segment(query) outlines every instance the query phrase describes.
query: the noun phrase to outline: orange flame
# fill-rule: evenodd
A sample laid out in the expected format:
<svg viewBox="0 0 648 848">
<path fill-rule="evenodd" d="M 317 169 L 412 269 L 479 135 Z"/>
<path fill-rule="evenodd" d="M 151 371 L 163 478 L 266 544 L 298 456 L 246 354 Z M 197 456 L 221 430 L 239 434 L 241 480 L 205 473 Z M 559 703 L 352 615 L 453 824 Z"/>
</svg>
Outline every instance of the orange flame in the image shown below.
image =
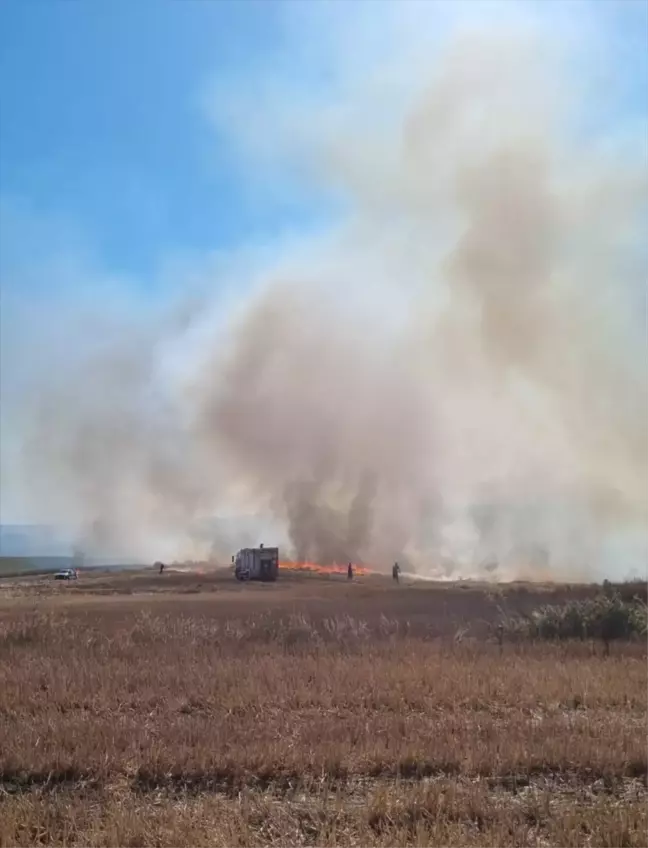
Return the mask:
<svg viewBox="0 0 648 848">
<path fill-rule="evenodd" d="M 335 564 L 327 565 L 321 565 L 316 563 L 308 562 L 281 561 L 279 565 L 282 570 L 306 571 L 326 575 L 346 575 L 348 566 Z M 364 576 L 372 573 L 370 568 L 353 564 L 353 575 Z"/>
</svg>

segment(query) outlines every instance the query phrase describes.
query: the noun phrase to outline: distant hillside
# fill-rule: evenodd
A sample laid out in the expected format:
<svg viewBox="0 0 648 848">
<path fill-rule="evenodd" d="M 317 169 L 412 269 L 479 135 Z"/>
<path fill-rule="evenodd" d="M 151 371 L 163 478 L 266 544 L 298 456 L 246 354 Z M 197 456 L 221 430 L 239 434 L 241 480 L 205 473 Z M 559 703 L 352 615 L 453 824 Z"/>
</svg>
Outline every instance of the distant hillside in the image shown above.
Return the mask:
<svg viewBox="0 0 648 848">
<path fill-rule="evenodd" d="M 72 557 L 58 556 L 31 557 L 3 556 L 0 559 L 0 577 L 11 577 L 24 575 L 55 572 L 64 568 L 68 568 L 72 566 Z"/>
<path fill-rule="evenodd" d="M 49 525 L 23 524 L 0 524 L 0 558 L 11 557 L 70 557 L 73 552 L 71 543 L 60 530 Z"/>
</svg>

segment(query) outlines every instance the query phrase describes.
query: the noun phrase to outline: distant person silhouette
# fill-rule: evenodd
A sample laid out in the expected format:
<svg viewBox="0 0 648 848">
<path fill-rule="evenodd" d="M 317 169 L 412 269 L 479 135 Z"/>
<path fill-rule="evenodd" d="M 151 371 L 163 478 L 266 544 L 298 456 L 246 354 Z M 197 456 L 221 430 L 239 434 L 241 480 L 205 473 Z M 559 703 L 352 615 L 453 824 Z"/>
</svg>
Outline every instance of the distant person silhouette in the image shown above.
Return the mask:
<svg viewBox="0 0 648 848">
<path fill-rule="evenodd" d="M 352 580 L 353 578 L 353 567 L 351 562 L 349 562 L 347 572 L 347 576 L 348 580 Z"/>
</svg>

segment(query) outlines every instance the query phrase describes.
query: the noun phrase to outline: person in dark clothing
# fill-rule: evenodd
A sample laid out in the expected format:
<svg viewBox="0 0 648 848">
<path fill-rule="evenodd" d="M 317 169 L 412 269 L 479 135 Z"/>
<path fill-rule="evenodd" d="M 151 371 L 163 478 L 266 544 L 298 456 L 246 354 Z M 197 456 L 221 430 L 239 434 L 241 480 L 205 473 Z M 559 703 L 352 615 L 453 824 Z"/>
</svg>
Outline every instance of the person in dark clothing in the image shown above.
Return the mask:
<svg viewBox="0 0 648 848">
<path fill-rule="evenodd" d="M 392 569 L 392 573 L 393 579 L 395 582 L 399 582 L 399 579 L 400 567 L 398 563 L 399 562 L 395 562 Z"/>
<path fill-rule="evenodd" d="M 164 563 L 160 562 L 158 563 L 159 569 L 159 573 L 162 574 L 164 570 Z"/>
<path fill-rule="evenodd" d="M 347 574 L 348 580 L 352 580 L 353 578 L 353 567 L 351 562 L 350 561 L 348 565 Z"/>
</svg>

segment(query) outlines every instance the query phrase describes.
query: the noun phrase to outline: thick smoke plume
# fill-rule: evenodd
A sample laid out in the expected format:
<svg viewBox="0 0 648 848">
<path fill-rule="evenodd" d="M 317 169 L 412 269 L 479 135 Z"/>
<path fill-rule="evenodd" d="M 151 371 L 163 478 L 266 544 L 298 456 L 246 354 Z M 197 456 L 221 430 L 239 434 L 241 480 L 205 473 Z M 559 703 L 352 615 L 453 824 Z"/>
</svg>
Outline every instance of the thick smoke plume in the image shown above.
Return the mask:
<svg viewBox="0 0 648 848">
<path fill-rule="evenodd" d="M 645 150 L 620 158 L 579 131 L 579 98 L 569 99 L 569 68 L 551 57 L 540 32 L 511 30 L 496 33 L 458 33 L 430 57 L 397 67 L 394 99 L 363 84 L 342 86 L 333 107 L 284 114 L 267 132 L 275 168 L 288 166 L 341 199 L 345 210 L 334 230 L 289 249 L 256 274 L 257 286 L 236 311 L 206 310 L 183 326 L 90 328 L 105 341 L 92 350 L 85 342 L 56 374 L 40 374 L 13 403 L 24 451 L 16 475 L 34 512 L 73 525 L 86 549 L 146 558 L 228 556 L 227 542 L 209 528 L 208 518 L 235 512 L 258 515 L 259 537 L 270 528 L 299 560 L 366 563 L 385 569 L 396 559 L 426 575 L 582 577 L 624 555 L 624 539 L 646 540 L 648 460 L 644 301 L 647 260 L 642 245 L 648 184 Z M 242 94 L 236 104 L 239 114 L 262 120 Z M 227 130 L 239 139 L 243 132 L 232 112 Z"/>
</svg>

